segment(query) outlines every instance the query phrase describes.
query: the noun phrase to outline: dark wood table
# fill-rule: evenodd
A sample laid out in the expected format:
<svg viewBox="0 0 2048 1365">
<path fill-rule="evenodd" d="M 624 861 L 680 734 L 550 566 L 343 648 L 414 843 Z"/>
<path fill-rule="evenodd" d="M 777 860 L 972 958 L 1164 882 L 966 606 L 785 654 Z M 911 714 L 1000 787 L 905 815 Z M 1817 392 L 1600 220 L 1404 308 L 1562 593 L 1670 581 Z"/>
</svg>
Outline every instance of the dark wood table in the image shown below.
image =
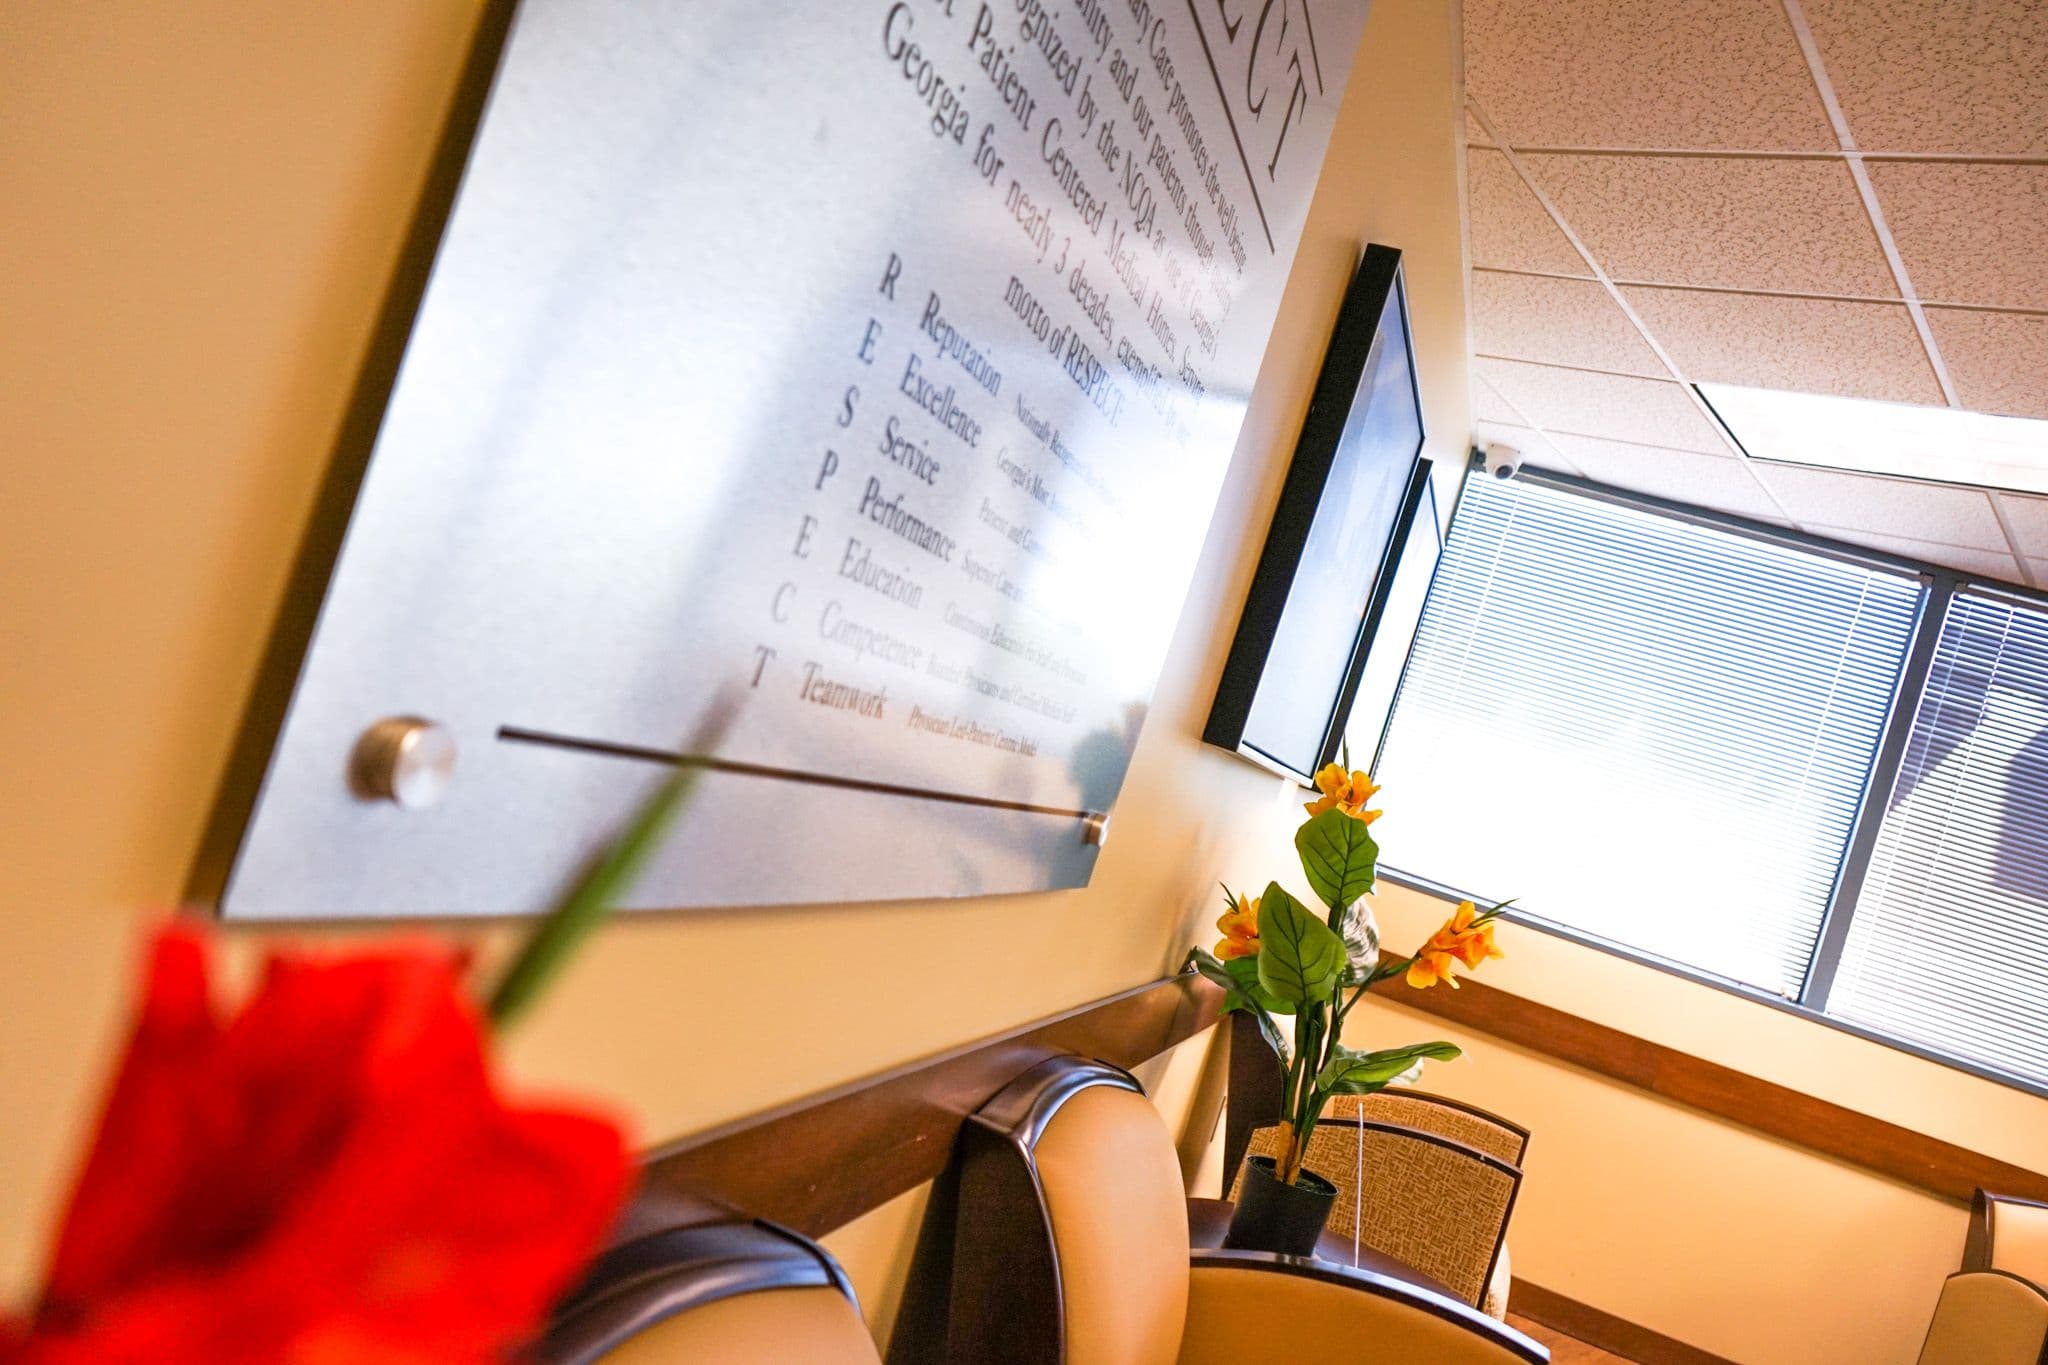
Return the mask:
<svg viewBox="0 0 2048 1365">
<path fill-rule="evenodd" d="M 1462 1302 L 1446 1285 L 1392 1257 L 1368 1247 L 1359 1246 L 1355 1262 L 1351 1240 L 1326 1231 L 1319 1240 L 1316 1257 L 1345 1267 L 1351 1265 L 1399 1280 Z M 1201 1250 L 1221 1247 L 1234 1206 L 1226 1200 L 1191 1197 L 1188 1201 L 1191 1246 Z"/>
</svg>

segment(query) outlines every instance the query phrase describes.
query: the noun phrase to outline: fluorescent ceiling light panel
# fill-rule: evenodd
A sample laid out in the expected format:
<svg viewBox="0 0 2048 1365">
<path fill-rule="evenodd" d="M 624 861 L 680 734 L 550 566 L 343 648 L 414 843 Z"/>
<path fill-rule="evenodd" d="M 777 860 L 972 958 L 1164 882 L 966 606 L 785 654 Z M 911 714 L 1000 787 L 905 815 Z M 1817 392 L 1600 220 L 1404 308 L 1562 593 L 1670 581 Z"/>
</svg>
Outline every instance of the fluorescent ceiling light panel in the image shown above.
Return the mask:
<svg viewBox="0 0 2048 1365">
<path fill-rule="evenodd" d="M 1862 473 L 2048 494 L 2048 421 L 1988 415 L 1955 409 L 1704 383 L 1696 386 L 1749 456 L 1760 460 L 1837 469 Z"/>
</svg>

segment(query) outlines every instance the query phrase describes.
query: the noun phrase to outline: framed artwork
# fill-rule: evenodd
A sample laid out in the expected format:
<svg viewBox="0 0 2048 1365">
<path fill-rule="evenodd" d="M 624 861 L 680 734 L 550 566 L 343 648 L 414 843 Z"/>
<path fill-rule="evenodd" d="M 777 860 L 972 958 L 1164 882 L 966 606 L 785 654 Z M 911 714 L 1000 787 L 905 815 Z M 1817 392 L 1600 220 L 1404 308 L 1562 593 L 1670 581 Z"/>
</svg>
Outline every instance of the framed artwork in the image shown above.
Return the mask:
<svg viewBox="0 0 2048 1365">
<path fill-rule="evenodd" d="M 1337 753 L 1350 707 L 1389 595 L 1406 534 L 1428 490 L 1428 465 L 1420 459 L 1424 432 L 1399 250 L 1369 244 L 1347 291 L 1206 726 L 1204 740 L 1304 782 Z"/>
</svg>

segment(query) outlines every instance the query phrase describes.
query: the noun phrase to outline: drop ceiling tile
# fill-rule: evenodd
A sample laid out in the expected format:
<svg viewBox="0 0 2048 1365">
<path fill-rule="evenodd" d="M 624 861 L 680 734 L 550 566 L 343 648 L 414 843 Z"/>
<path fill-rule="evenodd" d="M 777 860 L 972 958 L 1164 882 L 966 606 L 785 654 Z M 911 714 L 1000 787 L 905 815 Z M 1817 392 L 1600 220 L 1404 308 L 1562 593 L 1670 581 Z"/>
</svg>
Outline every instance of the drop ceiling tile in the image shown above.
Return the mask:
<svg viewBox="0 0 2048 1365">
<path fill-rule="evenodd" d="M 1527 427 L 1527 420 L 1506 401 L 1492 383 L 1475 371 L 1472 380 L 1473 411 L 1475 421 L 1496 423 L 1509 426 Z"/>
<path fill-rule="evenodd" d="M 1963 573 L 1983 576 L 2009 582 L 2020 582 L 2019 566 L 2009 553 L 1961 547 L 1909 538 L 1888 536 L 1835 528 L 1812 527 L 1814 534 L 1867 548 L 1946 567 Z"/>
<path fill-rule="evenodd" d="M 2031 586 L 2048 586 L 2048 560 L 2027 559 L 2026 566 Z"/>
<path fill-rule="evenodd" d="M 1707 291 L 1625 286 L 1622 293 L 1686 379 L 1937 406 L 1945 399 L 1905 305 Z"/>
<path fill-rule="evenodd" d="M 1465 130 L 1468 143 L 1475 145 L 1492 145 L 1493 139 L 1488 135 L 1475 117 L 1467 111 L 1465 118 Z"/>
<path fill-rule="evenodd" d="M 1782 524 L 1785 519 L 1740 459 L 1567 434 L 1555 434 L 1552 442 L 1590 478 L 1607 484 L 1695 506 Z"/>
<path fill-rule="evenodd" d="M 1679 383 L 1493 358 L 1477 358 L 1474 367 L 1529 422 L 1556 438 L 1560 432 L 1600 437 L 1633 443 L 1730 455 L 1734 452 Z"/>
<path fill-rule="evenodd" d="M 1475 423 L 1473 439 L 1475 445 L 1482 447 L 1495 443 L 1511 446 L 1520 452 L 1526 465 L 1572 474 L 1580 474 L 1578 467 L 1558 450 L 1555 444 L 1541 432 L 1526 426 L 1482 421 Z"/>
<path fill-rule="evenodd" d="M 2031 559 L 2048 560 L 2048 498 L 2030 497 L 2012 494 L 2000 494 L 1999 498 L 2021 553 Z"/>
<path fill-rule="evenodd" d="M 1613 155 L 1524 154 L 1522 163 L 1596 261 L 1616 280 L 1785 292 L 1897 297 L 1897 286 L 1844 161 Z"/>
<path fill-rule="evenodd" d="M 1468 209 L 1474 265 L 1591 278 L 1591 270 L 1501 151 L 1473 149 L 1468 157 Z"/>
<path fill-rule="evenodd" d="M 2048 418 L 2048 313 L 1997 313 L 1972 310 L 1930 307 L 1926 311 L 1929 326 L 1955 385 L 1962 405 L 1972 410 L 2020 417 Z"/>
<path fill-rule="evenodd" d="M 2043 116 L 2040 91 L 2048 72 L 2048 6 L 2036 0 L 1803 0 L 1803 9 L 1834 91 L 1858 146 L 1866 152 L 1908 151 L 1959 154 L 2048 154 L 2048 119 Z"/>
<path fill-rule="evenodd" d="M 1603 285 L 1591 280 L 1474 270 L 1471 277 L 1475 352 L 1575 367 L 1638 374 L 1667 379 L 1673 377 Z"/>
<path fill-rule="evenodd" d="M 2048 166 L 1989 163 L 1915 162 L 1866 162 L 1883 211 L 1917 296 L 1923 301 L 2048 310 Z M 2048 101 L 2042 101 L 2040 118 L 2048 123 Z M 2043 52 L 2044 79 L 2048 79 L 2048 52 Z"/>
<path fill-rule="evenodd" d="M 1778 0 L 1693 0 L 1684 4 L 1645 4 L 1638 0 L 1579 0 L 1576 4 L 1535 3 L 1530 0 L 1465 0 L 1463 15 L 1467 91 L 1504 138 L 1516 146 L 1779 150 L 1833 150 L 1838 146 L 1791 27 Z"/>
<path fill-rule="evenodd" d="M 1881 478 L 1832 470 L 1756 462 L 1756 472 L 1799 524 L 1818 530 L 1864 532 L 1981 550 L 2004 551 L 2009 548 L 1987 494 L 1980 490 L 1952 485 Z"/>
</svg>

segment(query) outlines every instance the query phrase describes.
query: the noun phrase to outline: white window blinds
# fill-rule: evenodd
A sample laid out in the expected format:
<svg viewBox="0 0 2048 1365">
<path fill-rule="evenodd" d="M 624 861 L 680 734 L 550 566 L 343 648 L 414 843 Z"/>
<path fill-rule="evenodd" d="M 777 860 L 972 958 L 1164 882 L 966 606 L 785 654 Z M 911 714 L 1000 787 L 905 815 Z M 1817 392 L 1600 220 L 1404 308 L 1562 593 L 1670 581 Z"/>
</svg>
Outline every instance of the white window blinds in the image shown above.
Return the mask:
<svg viewBox="0 0 2048 1365">
<path fill-rule="evenodd" d="M 2048 612 L 1991 595 L 1964 590 L 1950 599 L 1922 698 L 1852 919 L 1826 1010 L 1832 1015 L 2035 1082 L 2048 1084 Z"/>
<path fill-rule="evenodd" d="M 1376 765 L 1386 813 L 1378 834 L 1391 868 L 1489 900 L 1516 896 L 1519 910 L 1591 936 L 1790 997 L 1798 994 L 1877 748 L 1924 591 L 1919 579 L 1717 529 L 1524 478 L 1511 483 L 1468 479 Z"/>
</svg>

